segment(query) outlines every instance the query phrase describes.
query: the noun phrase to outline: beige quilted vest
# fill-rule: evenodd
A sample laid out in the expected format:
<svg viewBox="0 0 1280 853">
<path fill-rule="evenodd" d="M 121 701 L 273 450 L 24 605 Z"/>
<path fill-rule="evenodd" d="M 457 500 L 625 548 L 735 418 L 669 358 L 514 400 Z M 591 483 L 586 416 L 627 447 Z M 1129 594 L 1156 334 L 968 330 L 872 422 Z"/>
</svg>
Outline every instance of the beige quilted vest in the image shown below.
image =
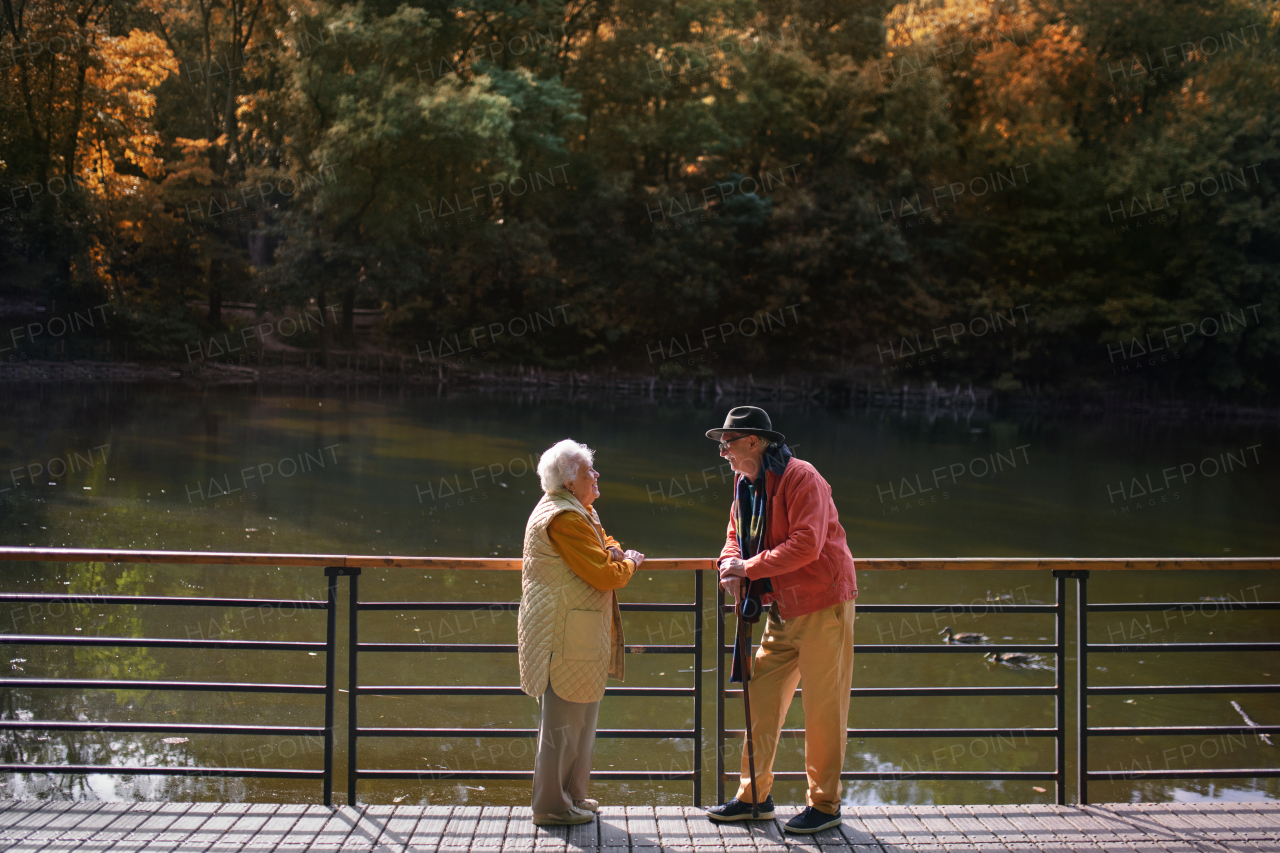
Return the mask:
<svg viewBox="0 0 1280 853">
<path fill-rule="evenodd" d="M 594 509 L 588 510 L 567 491 L 559 490 L 541 498 L 527 522 L 523 548 L 522 597 L 518 614 L 518 644 L 521 687 L 527 695 L 539 697 L 549 682 L 557 695 L 567 701 L 589 704 L 603 698 L 607 676 L 623 680 L 623 632 L 616 592 L 596 590 L 569 569 L 551 545 L 546 529 L 554 517 L 564 511 L 574 511 L 588 519 L 604 546 L 604 531 Z"/>
</svg>

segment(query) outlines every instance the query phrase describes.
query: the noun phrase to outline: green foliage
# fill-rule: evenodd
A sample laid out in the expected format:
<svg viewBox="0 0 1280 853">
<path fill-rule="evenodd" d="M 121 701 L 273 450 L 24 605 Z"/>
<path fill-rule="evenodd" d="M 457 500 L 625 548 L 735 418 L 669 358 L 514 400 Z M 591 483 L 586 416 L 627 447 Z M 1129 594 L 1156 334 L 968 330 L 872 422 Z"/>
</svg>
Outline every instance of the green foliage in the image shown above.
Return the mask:
<svg viewBox="0 0 1280 853">
<path fill-rule="evenodd" d="M 231 0 L 202 17 L 200 4 L 122 6 L 136 32 L 95 56 L 94 99 L 114 114 L 81 119 L 102 140 L 108 118 L 136 141 L 113 157 L 112 176 L 74 198 L 48 199 L 9 244 L 38 259 L 67 252 L 62 278 L 137 307 L 138 352 L 162 356 L 193 329 L 177 306 L 189 296 L 249 300 L 270 308 L 321 302 L 386 308 L 385 333 L 403 349 L 565 304 L 573 321 L 551 333 L 488 342 L 485 359 L 654 371 L 653 346 L 795 309 L 783 331 L 721 341 L 722 360 L 665 365 L 674 372 L 833 370 L 873 380 L 983 381 L 1006 391 L 1044 383 L 1083 390 L 1113 383 L 1121 343 L 1125 372 L 1145 369 L 1131 344 L 1164 340 L 1176 358 L 1149 374 L 1168 392 L 1272 398 L 1280 360 L 1280 208 L 1276 205 L 1280 99 L 1276 8 L 1256 0 L 983 2 L 939 0 L 854 5 L 844 1 L 704 0 L 671 5 L 642 0 L 571 4 L 486 0 L 340 3 L 306 0 L 288 9 Z M 39 100 L 23 96 L 16 67 L 0 106 L 13 129 L 0 136 L 4 174 L 26 182 L 62 167 L 27 117 Z M 994 334 L 954 334 L 942 361 L 905 360 L 899 352 L 956 328 L 1018 314 L 1019 324 Z M 1198 333 L 1203 319 L 1241 316 L 1250 321 L 1211 335 Z M 132 106 L 127 91 L 154 93 L 155 111 Z M 243 201 L 234 213 L 205 213 L 220 198 Z M 53 111 L 65 140 L 70 121 L 66 99 Z M 214 75 L 210 54 L 244 58 Z M 1167 329 L 1198 328 L 1169 342 Z M 129 54 L 144 71 L 125 74 Z M 72 170 L 93 167 L 86 151 Z"/>
<path fill-rule="evenodd" d="M 207 330 L 185 305 L 168 302 L 144 302 L 129 310 L 117 310 L 110 318 L 110 325 L 116 337 L 130 341 L 131 355 L 161 359 L 187 360 L 186 349 L 195 347 L 207 335 Z"/>
</svg>

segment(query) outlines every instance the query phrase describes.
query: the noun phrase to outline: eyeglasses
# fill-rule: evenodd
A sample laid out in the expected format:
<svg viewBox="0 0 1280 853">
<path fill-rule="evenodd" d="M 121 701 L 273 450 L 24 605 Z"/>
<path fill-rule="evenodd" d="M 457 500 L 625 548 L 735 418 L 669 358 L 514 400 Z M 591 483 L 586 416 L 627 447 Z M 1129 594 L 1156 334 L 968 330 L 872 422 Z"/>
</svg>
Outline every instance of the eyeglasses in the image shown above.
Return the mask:
<svg viewBox="0 0 1280 853">
<path fill-rule="evenodd" d="M 751 436 L 748 434 L 727 440 L 721 439 L 718 443 L 720 450 L 728 450 L 732 443 Z"/>
</svg>

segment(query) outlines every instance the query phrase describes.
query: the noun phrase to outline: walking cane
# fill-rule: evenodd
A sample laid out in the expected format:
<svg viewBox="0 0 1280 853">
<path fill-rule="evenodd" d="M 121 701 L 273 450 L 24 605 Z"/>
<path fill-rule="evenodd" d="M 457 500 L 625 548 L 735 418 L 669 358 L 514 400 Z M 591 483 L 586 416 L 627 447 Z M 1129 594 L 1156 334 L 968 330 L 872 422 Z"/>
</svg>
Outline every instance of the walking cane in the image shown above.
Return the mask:
<svg viewBox="0 0 1280 853">
<path fill-rule="evenodd" d="M 753 819 L 759 819 L 759 805 L 754 764 L 754 753 L 751 710 L 749 694 L 751 663 L 746 657 L 750 646 L 750 625 L 744 622 L 742 613 L 738 612 L 739 625 L 736 639 L 742 664 L 741 676 L 742 680 L 745 716 L 745 737 L 751 786 Z M 746 601 L 750 581 L 744 578 L 741 583 L 742 601 Z M 745 625 L 746 631 L 742 631 Z"/>
</svg>

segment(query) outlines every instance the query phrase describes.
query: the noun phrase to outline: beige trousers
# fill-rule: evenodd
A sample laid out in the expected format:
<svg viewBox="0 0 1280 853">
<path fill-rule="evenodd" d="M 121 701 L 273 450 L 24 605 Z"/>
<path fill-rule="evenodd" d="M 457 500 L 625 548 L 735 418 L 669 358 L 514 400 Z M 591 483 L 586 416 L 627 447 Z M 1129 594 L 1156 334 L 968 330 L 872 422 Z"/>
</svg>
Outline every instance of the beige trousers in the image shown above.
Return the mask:
<svg viewBox="0 0 1280 853">
<path fill-rule="evenodd" d="M 574 802 L 587 799 L 598 714 L 599 702 L 577 703 L 564 700 L 555 693 L 549 682 L 539 699 L 540 709 L 539 729 L 533 781 L 532 810 L 535 814 L 558 814 L 568 811 Z"/>
<path fill-rule="evenodd" d="M 779 621 L 770 609 L 761 642 L 754 657 L 750 688 L 757 796 L 761 802 L 770 794 L 774 779 L 772 769 L 779 737 L 797 685 L 802 686 L 805 738 L 805 762 L 808 785 L 806 804 L 834 815 L 840 806 L 842 786 L 840 780 L 846 749 L 853 662 L 855 599 L 816 612 Z M 738 800 L 752 802 L 748 757 L 744 740 Z"/>
</svg>

